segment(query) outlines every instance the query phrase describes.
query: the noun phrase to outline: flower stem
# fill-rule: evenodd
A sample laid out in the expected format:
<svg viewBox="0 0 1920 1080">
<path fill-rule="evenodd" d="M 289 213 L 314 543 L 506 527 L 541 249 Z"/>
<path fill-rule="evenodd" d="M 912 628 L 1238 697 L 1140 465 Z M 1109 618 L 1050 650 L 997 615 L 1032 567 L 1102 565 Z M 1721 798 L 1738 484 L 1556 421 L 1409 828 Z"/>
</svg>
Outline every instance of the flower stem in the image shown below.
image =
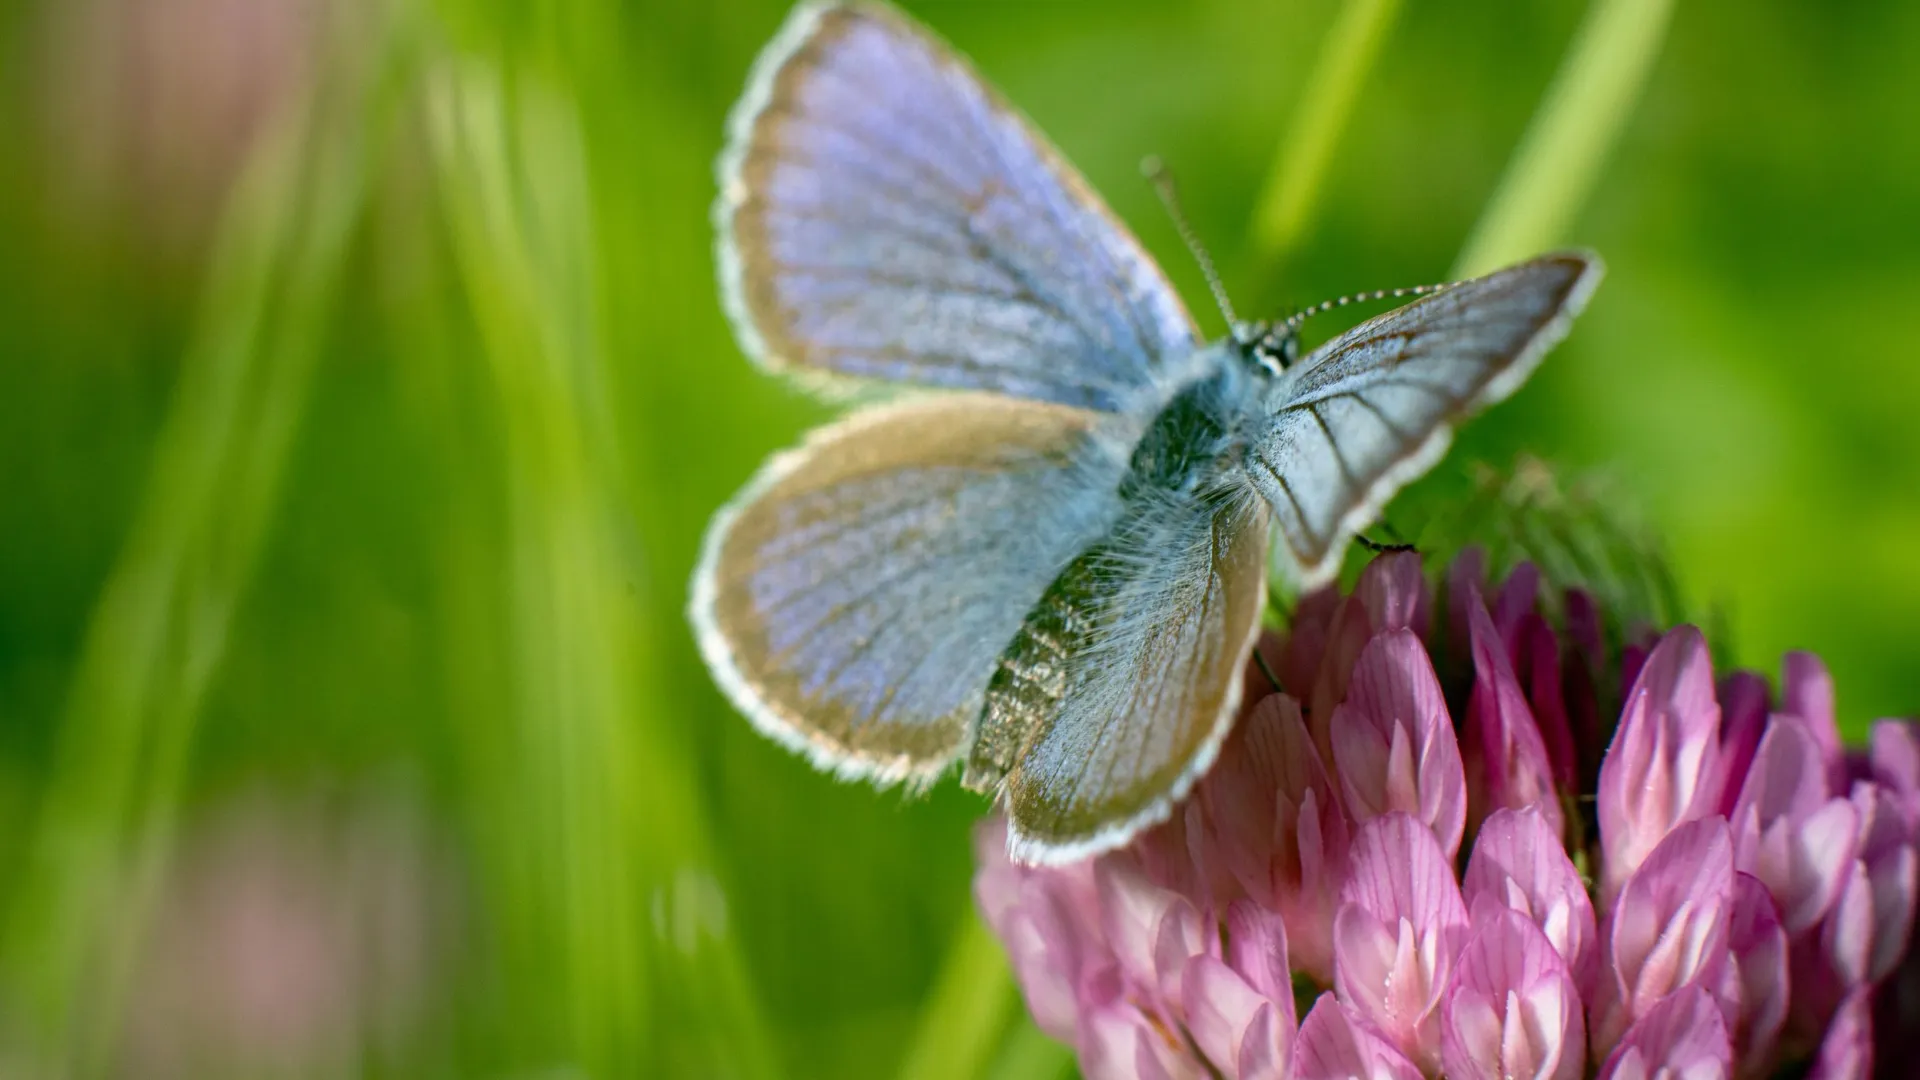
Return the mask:
<svg viewBox="0 0 1920 1080">
<path fill-rule="evenodd" d="M 1286 133 L 1280 144 L 1254 214 L 1254 249 L 1272 264 L 1285 259 L 1295 246 L 1314 207 L 1332 153 L 1358 95 L 1400 8 L 1399 0 L 1350 0 L 1328 33 Z"/>
<path fill-rule="evenodd" d="M 1546 249 L 1560 241 L 1588 195 L 1637 98 L 1663 42 L 1671 10 L 1671 0 L 1598 0 L 1591 6 L 1499 186 L 1465 246 L 1452 274 L 1456 279 L 1476 275 Z"/>
</svg>

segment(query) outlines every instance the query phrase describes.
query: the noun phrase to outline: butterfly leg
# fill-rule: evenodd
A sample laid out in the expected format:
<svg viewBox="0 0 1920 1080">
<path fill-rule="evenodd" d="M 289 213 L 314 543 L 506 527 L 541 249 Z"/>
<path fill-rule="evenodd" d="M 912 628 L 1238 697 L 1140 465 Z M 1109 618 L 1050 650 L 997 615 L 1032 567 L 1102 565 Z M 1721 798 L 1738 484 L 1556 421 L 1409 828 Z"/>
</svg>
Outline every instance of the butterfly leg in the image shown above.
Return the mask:
<svg viewBox="0 0 1920 1080">
<path fill-rule="evenodd" d="M 1388 543 L 1376 542 L 1363 534 L 1355 533 L 1355 540 L 1370 551 L 1377 554 L 1418 550 L 1415 544 L 1406 541 L 1390 523 L 1384 520 L 1378 523 L 1378 528 L 1388 536 Z"/>
<path fill-rule="evenodd" d="M 1257 644 L 1250 653 L 1255 664 L 1267 679 L 1276 693 L 1285 693 L 1284 688 Z"/>
</svg>

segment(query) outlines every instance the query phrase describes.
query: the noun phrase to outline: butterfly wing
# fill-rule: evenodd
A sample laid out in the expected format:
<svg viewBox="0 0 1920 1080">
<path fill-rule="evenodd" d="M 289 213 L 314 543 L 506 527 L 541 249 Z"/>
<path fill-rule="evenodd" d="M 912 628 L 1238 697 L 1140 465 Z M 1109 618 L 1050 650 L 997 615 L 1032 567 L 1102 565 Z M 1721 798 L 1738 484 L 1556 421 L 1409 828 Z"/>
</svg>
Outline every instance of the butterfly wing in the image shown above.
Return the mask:
<svg viewBox="0 0 1920 1080">
<path fill-rule="evenodd" d="M 1099 415 L 1052 404 L 981 394 L 959 394 L 868 409 L 813 434 L 802 447 L 775 457 L 711 526 L 694 584 L 691 614 L 702 653 L 729 697 L 767 735 L 846 777 L 926 781 L 937 775 L 962 749 L 998 657 L 1028 611 L 1062 568 L 1112 526 L 1114 489 L 1126 458 L 1101 431 Z"/>
<path fill-rule="evenodd" d="M 1070 166 L 954 52 L 901 15 L 883 7 L 812 4 L 801 6 L 762 55 L 730 123 L 730 142 L 719 163 L 718 257 L 725 304 L 746 352 L 768 367 L 832 383 L 840 377 L 983 390 L 1105 410 L 1120 409 L 1130 391 L 1147 383 L 1158 356 L 1189 351 L 1196 336 L 1191 318 L 1159 269 Z"/>
<path fill-rule="evenodd" d="M 1275 510 L 1287 551 L 1304 585 L 1319 584 L 1336 571 L 1347 537 L 1370 524 L 1384 504 L 1400 487 L 1421 475 L 1445 452 L 1453 422 L 1514 392 L 1567 330 L 1603 274 L 1599 258 L 1583 252 L 1544 256 L 1445 289 L 1366 322 L 1315 351 L 1279 386 L 1269 428 L 1247 456 L 1247 472 Z"/>
<path fill-rule="evenodd" d="M 1271 512 L 1255 493 L 1241 489 L 1206 500 L 1171 504 L 1116 532 L 1093 620 L 1100 629 L 1071 661 L 1068 689 L 1058 712 L 1020 756 L 1003 789 L 1013 856 L 1021 861 L 1066 862 L 1109 849 L 1164 818 L 1211 763 L 1234 718 L 1241 694 L 1240 675 L 1260 628 Z"/>
</svg>

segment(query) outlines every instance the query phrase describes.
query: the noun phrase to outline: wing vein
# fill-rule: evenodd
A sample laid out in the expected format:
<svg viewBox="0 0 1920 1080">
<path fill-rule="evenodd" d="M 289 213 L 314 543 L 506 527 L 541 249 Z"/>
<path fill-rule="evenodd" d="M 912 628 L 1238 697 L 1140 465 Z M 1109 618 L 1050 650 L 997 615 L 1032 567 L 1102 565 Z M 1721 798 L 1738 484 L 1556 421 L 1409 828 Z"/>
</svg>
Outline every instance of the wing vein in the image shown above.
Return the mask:
<svg viewBox="0 0 1920 1080">
<path fill-rule="evenodd" d="M 1301 530 L 1312 543 L 1319 545 L 1324 541 L 1308 518 L 1303 505 L 1286 477 L 1268 461 L 1264 455 L 1256 452 L 1252 458 L 1275 482 L 1287 499 L 1293 510 Z"/>
<path fill-rule="evenodd" d="M 1313 418 L 1328 446 L 1330 454 L 1343 481 L 1353 493 L 1358 494 L 1364 491 L 1364 486 L 1355 474 L 1329 424 L 1320 411 L 1320 401 L 1307 406 L 1306 410 Z"/>
</svg>

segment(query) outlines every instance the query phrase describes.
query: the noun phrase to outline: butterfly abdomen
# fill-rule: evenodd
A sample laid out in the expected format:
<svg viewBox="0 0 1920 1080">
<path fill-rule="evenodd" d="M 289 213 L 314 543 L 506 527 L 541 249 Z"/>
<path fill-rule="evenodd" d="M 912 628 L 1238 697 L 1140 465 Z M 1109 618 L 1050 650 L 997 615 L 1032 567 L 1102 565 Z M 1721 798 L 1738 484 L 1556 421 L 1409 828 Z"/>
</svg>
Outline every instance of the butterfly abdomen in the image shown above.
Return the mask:
<svg viewBox="0 0 1920 1080">
<path fill-rule="evenodd" d="M 965 766 L 962 783 L 972 790 L 988 790 L 997 785 L 1046 722 L 1054 717 L 1070 686 L 1074 661 L 1081 654 L 1094 627 L 1102 590 L 1100 581 L 1106 561 L 1102 546 L 1096 545 L 1069 563 L 1030 612 L 1000 657 L 988 685 L 974 741 Z"/>
</svg>

